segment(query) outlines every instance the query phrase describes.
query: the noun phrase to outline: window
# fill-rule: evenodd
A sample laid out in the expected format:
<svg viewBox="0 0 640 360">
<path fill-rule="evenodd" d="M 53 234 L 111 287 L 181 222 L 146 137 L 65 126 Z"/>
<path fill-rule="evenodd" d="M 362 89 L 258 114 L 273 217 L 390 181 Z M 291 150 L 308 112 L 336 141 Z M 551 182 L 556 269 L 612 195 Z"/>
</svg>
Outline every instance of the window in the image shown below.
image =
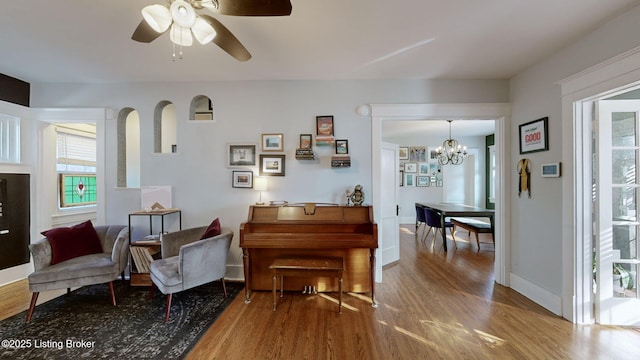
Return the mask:
<svg viewBox="0 0 640 360">
<path fill-rule="evenodd" d="M 58 175 L 59 201 L 59 207 L 64 208 L 96 204 L 96 129 L 94 124 L 65 124 L 56 126 L 56 168 Z"/>
<path fill-rule="evenodd" d="M 488 148 L 488 152 L 489 156 L 488 157 L 489 161 L 488 166 L 488 174 L 489 192 L 488 196 L 489 202 L 495 204 L 496 190 L 496 158 L 495 145 L 490 145 Z"/>
<path fill-rule="evenodd" d="M 3 114 L 0 114 L 0 162 L 11 163 L 20 163 L 20 118 Z"/>
</svg>

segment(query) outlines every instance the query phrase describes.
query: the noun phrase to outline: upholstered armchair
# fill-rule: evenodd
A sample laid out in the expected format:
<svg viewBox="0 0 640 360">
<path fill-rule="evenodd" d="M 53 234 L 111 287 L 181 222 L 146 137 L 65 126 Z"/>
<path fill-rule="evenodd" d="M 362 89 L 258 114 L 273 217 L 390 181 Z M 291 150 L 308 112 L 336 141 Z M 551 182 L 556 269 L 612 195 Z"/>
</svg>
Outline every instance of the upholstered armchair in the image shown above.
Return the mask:
<svg viewBox="0 0 640 360">
<path fill-rule="evenodd" d="M 222 227 L 218 235 L 202 239 L 208 226 L 204 226 L 168 233 L 162 235 L 161 248 L 162 259 L 154 260 L 150 266 L 150 276 L 153 283 L 162 293 L 167 295 L 165 322 L 169 321 L 172 294 L 217 280 L 221 280 L 225 297 L 227 296 L 224 278 L 226 271 L 227 256 L 234 233 L 228 228 Z M 153 286 L 151 290 L 153 295 Z"/>
<path fill-rule="evenodd" d="M 68 293 L 72 287 L 78 287 L 97 284 L 108 283 L 111 295 L 111 303 L 116 306 L 115 294 L 112 281 L 122 274 L 128 262 L 128 227 L 123 225 L 113 226 L 96 226 L 95 230 L 89 221 L 74 227 L 53 229 L 43 238 L 29 245 L 33 260 L 35 271 L 28 276 L 29 289 L 32 293 L 32 296 L 26 322 L 30 321 L 40 292 L 44 291 L 67 288 Z M 83 247 L 85 243 L 95 241 L 93 250 L 88 254 L 83 254 L 77 250 Z M 71 233 L 76 234 L 76 239 L 61 246 L 60 240 L 68 241 L 63 238 Z M 72 232 L 80 226 L 84 227 L 82 233 Z"/>
</svg>

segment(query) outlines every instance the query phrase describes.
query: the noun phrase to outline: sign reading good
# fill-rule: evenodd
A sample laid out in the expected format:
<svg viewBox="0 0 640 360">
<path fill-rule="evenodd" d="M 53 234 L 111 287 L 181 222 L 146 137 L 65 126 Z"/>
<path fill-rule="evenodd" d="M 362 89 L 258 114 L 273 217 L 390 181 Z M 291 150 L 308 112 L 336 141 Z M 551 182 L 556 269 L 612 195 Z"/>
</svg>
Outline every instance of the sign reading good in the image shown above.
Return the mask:
<svg viewBox="0 0 640 360">
<path fill-rule="evenodd" d="M 520 125 L 520 154 L 525 153 L 548 150 L 548 117 L 544 118 Z"/>
</svg>

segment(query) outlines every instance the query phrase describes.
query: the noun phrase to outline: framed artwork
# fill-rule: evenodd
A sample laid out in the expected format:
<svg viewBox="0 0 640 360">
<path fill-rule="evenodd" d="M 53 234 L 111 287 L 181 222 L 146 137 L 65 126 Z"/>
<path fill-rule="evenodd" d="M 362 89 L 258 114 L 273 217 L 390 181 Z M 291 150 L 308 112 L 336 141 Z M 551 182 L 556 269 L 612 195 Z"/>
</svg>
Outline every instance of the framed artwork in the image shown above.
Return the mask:
<svg viewBox="0 0 640 360">
<path fill-rule="evenodd" d="M 229 167 L 256 166 L 256 144 L 228 144 L 228 161 L 227 166 Z"/>
<path fill-rule="evenodd" d="M 416 179 L 416 186 L 421 187 L 429 187 L 430 185 L 430 177 L 428 176 L 417 176 Z"/>
<path fill-rule="evenodd" d="M 430 164 L 428 163 L 419 163 L 418 166 L 418 171 L 419 175 L 430 175 Z"/>
<path fill-rule="evenodd" d="M 407 147 L 399 147 L 399 160 L 409 160 L 409 148 Z"/>
<path fill-rule="evenodd" d="M 543 118 L 526 123 L 519 126 L 519 136 L 520 154 L 522 154 L 549 150 L 548 137 L 548 117 Z"/>
<path fill-rule="evenodd" d="M 436 163 L 438 162 L 437 149 L 436 147 L 429 147 L 428 150 L 428 162 Z"/>
<path fill-rule="evenodd" d="M 415 174 L 407 173 L 406 172 L 405 177 L 404 186 L 414 186 L 415 178 Z"/>
<path fill-rule="evenodd" d="M 302 149 L 311 149 L 312 147 L 312 135 L 310 134 L 300 134 L 300 141 L 299 148 Z"/>
<path fill-rule="evenodd" d="M 260 154 L 259 175 L 262 176 L 285 176 L 285 155 L 268 155 Z"/>
<path fill-rule="evenodd" d="M 317 136 L 323 137 L 330 136 L 334 136 L 334 127 L 333 116 L 316 116 L 316 124 Z"/>
<path fill-rule="evenodd" d="M 335 140 L 335 148 L 336 154 L 343 155 L 348 154 L 348 140 Z"/>
<path fill-rule="evenodd" d="M 426 148 L 423 146 L 418 146 L 414 147 L 410 147 L 409 150 L 409 160 L 413 162 L 426 162 Z"/>
<path fill-rule="evenodd" d="M 262 134 L 262 151 L 283 151 L 283 133 L 273 133 L 271 134 Z"/>
<path fill-rule="evenodd" d="M 438 187 L 442 187 L 443 186 L 443 182 L 444 181 L 440 180 L 436 182 L 436 186 Z"/>
<path fill-rule="evenodd" d="M 232 188 L 253 188 L 253 171 L 233 171 L 232 176 Z"/>
<path fill-rule="evenodd" d="M 404 186 L 404 172 L 405 171 L 401 170 L 399 172 L 399 186 Z"/>
<path fill-rule="evenodd" d="M 415 163 L 404 163 L 404 169 L 405 173 L 416 173 L 417 171 L 417 164 Z"/>
</svg>

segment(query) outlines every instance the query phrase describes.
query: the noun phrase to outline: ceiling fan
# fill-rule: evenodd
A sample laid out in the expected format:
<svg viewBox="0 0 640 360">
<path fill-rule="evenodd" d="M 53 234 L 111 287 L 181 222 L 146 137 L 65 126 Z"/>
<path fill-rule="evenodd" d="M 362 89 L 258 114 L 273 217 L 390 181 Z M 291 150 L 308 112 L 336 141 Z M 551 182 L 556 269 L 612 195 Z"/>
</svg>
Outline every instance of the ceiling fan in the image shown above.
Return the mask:
<svg viewBox="0 0 640 360">
<path fill-rule="evenodd" d="M 169 29 L 171 42 L 179 46 L 192 46 L 194 36 L 202 45 L 212 42 L 233 57 L 240 61 L 248 61 L 252 56 L 235 36 L 220 22 L 211 16 L 195 12 L 205 8 L 217 14 L 237 16 L 287 16 L 291 14 L 292 6 L 289 0 L 167 0 L 167 5 L 153 4 L 142 9 L 143 19 L 133 33 L 132 39 L 139 42 L 150 43 Z"/>
</svg>

